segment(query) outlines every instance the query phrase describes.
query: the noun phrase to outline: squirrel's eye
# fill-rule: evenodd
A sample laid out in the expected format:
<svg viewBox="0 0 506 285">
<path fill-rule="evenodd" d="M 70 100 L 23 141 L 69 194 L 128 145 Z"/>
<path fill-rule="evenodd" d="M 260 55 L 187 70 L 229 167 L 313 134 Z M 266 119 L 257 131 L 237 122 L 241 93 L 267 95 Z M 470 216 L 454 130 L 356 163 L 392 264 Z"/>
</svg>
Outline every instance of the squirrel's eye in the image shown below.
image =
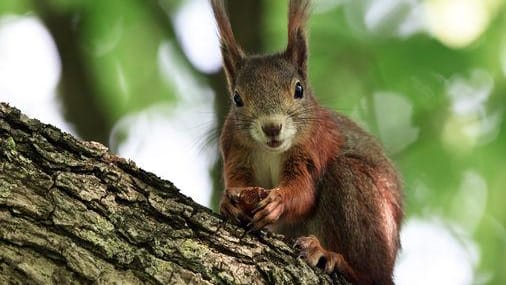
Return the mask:
<svg viewBox="0 0 506 285">
<path fill-rule="evenodd" d="M 237 91 L 234 91 L 234 95 L 233 99 L 235 104 L 236 104 L 237 107 L 241 107 L 244 106 L 244 103 L 241 97 Z"/>
<path fill-rule="evenodd" d="M 297 82 L 295 86 L 294 98 L 296 99 L 300 99 L 303 98 L 303 88 L 300 82 Z"/>
</svg>

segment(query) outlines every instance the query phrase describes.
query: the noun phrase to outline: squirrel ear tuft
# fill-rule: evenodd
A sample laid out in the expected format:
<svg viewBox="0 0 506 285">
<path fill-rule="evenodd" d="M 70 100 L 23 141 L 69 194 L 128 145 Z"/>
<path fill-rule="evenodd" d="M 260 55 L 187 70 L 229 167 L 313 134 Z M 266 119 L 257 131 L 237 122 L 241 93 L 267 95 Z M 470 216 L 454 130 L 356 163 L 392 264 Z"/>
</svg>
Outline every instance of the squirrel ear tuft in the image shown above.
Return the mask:
<svg viewBox="0 0 506 285">
<path fill-rule="evenodd" d="M 296 65 L 302 75 L 306 77 L 308 50 L 307 40 L 305 30 L 305 25 L 309 16 L 310 0 L 290 0 L 289 6 L 288 23 L 288 44 L 285 53 L 286 58 Z"/>
<path fill-rule="evenodd" d="M 234 37 L 229 19 L 226 13 L 224 4 L 223 0 L 210 0 L 218 28 L 220 37 L 221 51 L 223 59 L 224 67 L 229 85 L 231 89 L 236 76 L 237 71 L 245 57 L 244 53 L 240 47 L 236 42 L 235 37 Z"/>
</svg>

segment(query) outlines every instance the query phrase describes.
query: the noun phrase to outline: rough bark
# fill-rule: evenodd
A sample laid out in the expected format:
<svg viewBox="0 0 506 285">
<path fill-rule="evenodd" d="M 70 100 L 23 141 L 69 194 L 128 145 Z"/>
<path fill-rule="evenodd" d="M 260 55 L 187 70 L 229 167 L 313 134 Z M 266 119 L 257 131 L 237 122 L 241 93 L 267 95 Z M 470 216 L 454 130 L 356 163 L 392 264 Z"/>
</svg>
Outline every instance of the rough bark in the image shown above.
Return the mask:
<svg viewBox="0 0 506 285">
<path fill-rule="evenodd" d="M 329 276 L 309 267 L 279 236 L 264 232 L 253 235 L 248 234 L 241 228 L 224 221 L 221 217 L 179 193 L 173 184 L 139 168 L 132 162 L 109 153 L 105 147 L 97 143 L 80 141 L 54 127 L 29 118 L 5 104 L 0 104 L 0 284 L 255 284 L 346 284 L 338 274 Z"/>
</svg>

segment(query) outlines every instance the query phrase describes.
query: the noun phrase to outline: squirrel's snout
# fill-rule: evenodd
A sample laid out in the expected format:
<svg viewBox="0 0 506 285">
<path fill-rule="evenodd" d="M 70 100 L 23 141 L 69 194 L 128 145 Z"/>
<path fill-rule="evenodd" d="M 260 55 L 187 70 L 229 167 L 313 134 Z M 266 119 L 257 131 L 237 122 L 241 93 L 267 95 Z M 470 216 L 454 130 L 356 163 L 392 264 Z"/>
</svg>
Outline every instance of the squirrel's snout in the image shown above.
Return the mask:
<svg viewBox="0 0 506 285">
<path fill-rule="evenodd" d="M 255 122 L 254 127 L 250 129 L 251 135 L 253 139 L 268 150 L 278 152 L 283 152 L 290 148 L 292 144 L 292 141 L 296 134 L 296 129 L 290 118 L 282 114 L 272 114 L 259 117 Z"/>
<path fill-rule="evenodd" d="M 281 131 L 282 127 L 282 124 L 271 124 L 273 123 L 269 124 L 262 125 L 262 130 L 266 136 L 271 137 L 275 137 L 279 135 Z"/>
</svg>

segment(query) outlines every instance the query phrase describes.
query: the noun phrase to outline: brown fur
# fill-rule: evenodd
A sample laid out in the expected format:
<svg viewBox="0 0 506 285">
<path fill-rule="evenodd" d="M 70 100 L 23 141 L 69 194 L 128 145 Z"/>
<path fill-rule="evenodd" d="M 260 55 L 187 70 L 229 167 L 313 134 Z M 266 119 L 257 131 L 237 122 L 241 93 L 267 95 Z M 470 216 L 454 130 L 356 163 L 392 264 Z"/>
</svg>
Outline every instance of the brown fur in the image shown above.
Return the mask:
<svg viewBox="0 0 506 285">
<path fill-rule="evenodd" d="M 302 253 L 311 265 L 316 265 L 321 257 L 326 261 L 325 269 L 342 271 L 349 280 L 359 284 L 393 284 L 392 273 L 399 246 L 399 229 L 403 215 L 400 178 L 378 142 L 345 116 L 332 112 L 320 106 L 311 92 L 307 79 L 307 43 L 304 30 L 309 8 L 309 0 L 291 0 L 289 8 L 288 46 L 284 53 L 262 56 L 245 56 L 235 42 L 222 1 L 211 0 L 220 30 L 224 63 L 231 94 L 238 93 L 244 102 L 242 107 L 232 106 L 225 122 L 221 137 L 221 150 L 224 162 L 224 175 L 226 191 L 221 204 L 221 213 L 238 221 L 248 220 L 255 229 L 264 227 L 297 239 Z M 260 153 L 265 154 L 258 142 L 251 137 L 251 128 L 259 117 L 285 113 L 293 122 L 296 132 L 289 149 L 279 154 L 281 171 L 277 185 L 262 184 L 255 169 L 255 161 Z M 241 190 L 253 187 L 272 188 L 267 197 L 259 203 L 253 217 L 247 215 L 237 205 L 234 199 Z M 300 82 L 304 88 L 304 98 L 294 99 L 295 82 Z"/>
</svg>

